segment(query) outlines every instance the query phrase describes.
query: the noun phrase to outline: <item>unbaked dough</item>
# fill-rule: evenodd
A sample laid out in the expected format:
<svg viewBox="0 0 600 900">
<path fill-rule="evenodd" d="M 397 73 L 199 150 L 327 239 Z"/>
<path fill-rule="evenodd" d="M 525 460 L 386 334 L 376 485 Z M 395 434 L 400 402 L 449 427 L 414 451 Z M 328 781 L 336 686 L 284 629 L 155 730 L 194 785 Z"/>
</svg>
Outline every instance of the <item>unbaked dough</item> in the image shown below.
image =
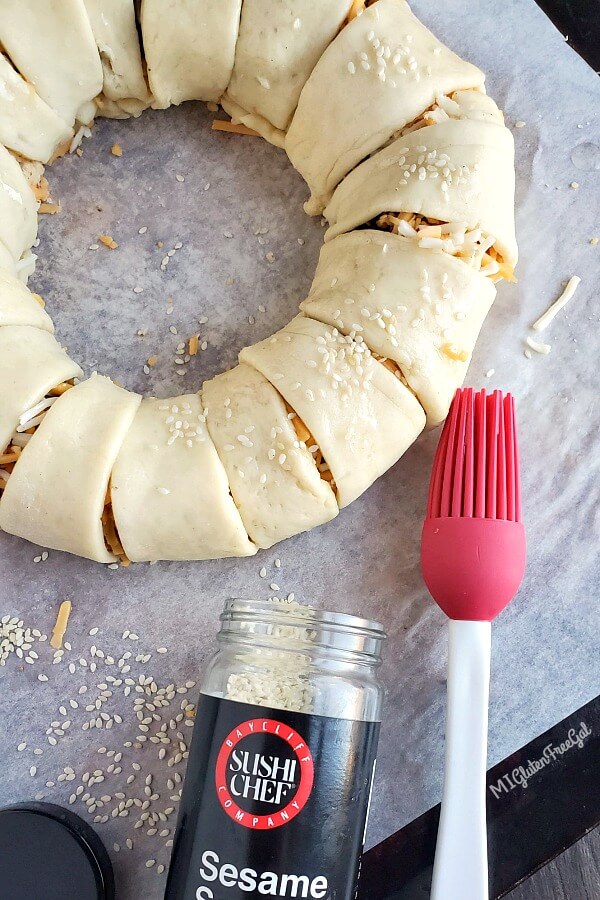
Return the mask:
<svg viewBox="0 0 600 900">
<path fill-rule="evenodd" d="M 149 83 L 155 99 L 152 106 L 162 108 L 191 99 L 218 100 L 227 88 L 233 67 L 242 0 L 142 0 L 140 17 Z"/>
<path fill-rule="evenodd" d="M 128 558 L 134 562 L 162 560 L 200 560 L 218 557 L 247 556 L 256 553 L 256 548 L 249 540 L 230 493 L 227 477 L 206 427 L 204 411 L 198 394 L 191 394 L 165 400 L 151 398 L 143 400 L 119 451 L 111 476 L 111 494 L 113 511 L 119 535 Z"/>
<path fill-rule="evenodd" d="M 323 54 L 302 90 L 296 113 L 287 134 L 285 146 L 291 161 L 306 181 L 311 191 L 311 198 L 306 207 L 307 213 L 318 214 L 326 206 L 336 186 L 351 169 L 387 142 L 395 132 L 411 122 L 433 103 L 437 95 L 449 94 L 460 89 L 484 86 L 484 74 L 476 67 L 462 60 L 440 42 L 412 13 L 405 0 L 379 0 L 344 28 Z"/>
<path fill-rule="evenodd" d="M 5 488 L 0 505 L 0 528 L 47 548 L 64 550 L 95 561 L 108 563 L 116 559 L 106 547 L 101 521 L 111 472 L 119 449 L 133 420 L 141 398 L 115 385 L 106 377 L 94 375 L 57 398 L 27 445 Z"/>
<path fill-rule="evenodd" d="M 299 315 L 275 335 L 241 351 L 239 365 L 205 383 L 198 393 L 166 400 L 141 398 L 96 375 L 72 386 L 83 374 L 56 341 L 49 316 L 24 284 L 33 267 L 42 165 L 19 160 L 0 143 L 0 449 L 10 448 L 0 479 L 0 524 L 5 530 L 40 544 L 109 563 L 244 556 L 332 519 L 402 455 L 426 426 L 440 423 L 464 378 L 479 330 L 496 294 L 495 282 L 511 275 L 517 256 L 513 216 L 514 150 L 500 110 L 485 93 L 483 72 L 447 49 L 411 12 L 405 0 L 378 0 L 365 7 L 348 0 L 112 0 L 47 0 L 3 0 L 0 35 L 0 141 L 29 159 L 45 161 L 72 134 L 74 119 L 87 124 L 96 114 L 121 118 L 191 99 L 221 102 L 230 115 L 284 148 L 312 191 L 307 212 L 325 212 L 330 224 L 313 283 Z M 79 128 L 72 149 L 89 132 Z"/>
<path fill-rule="evenodd" d="M 267 548 L 281 540 L 329 521 L 339 513 L 334 491 L 320 476 L 309 448 L 301 444 L 282 397 L 260 372 L 243 363 L 203 384 L 202 394 L 207 413 L 207 424 L 227 473 L 231 490 L 249 535 L 259 548 Z"/>
<path fill-rule="evenodd" d="M 408 388 L 372 356 L 366 344 L 340 334 L 337 330 L 300 314 L 274 336 L 241 351 L 239 360 L 253 366 L 271 382 L 303 420 L 321 449 L 335 479 L 339 505 L 343 508 L 359 496 L 404 453 L 424 428 L 425 420 L 423 409 Z"/>
</svg>

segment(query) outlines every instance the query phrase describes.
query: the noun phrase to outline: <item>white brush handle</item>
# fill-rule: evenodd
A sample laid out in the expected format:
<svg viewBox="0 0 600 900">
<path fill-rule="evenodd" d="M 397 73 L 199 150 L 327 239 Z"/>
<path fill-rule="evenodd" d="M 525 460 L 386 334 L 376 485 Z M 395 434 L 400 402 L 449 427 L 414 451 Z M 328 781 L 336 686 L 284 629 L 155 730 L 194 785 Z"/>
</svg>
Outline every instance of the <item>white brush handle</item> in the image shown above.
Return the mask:
<svg viewBox="0 0 600 900">
<path fill-rule="evenodd" d="M 432 883 L 431 900 L 485 900 L 489 897 L 487 857 L 486 808 L 486 768 L 491 641 L 491 624 L 484 622 L 450 620 L 449 627 L 448 697 L 444 785 Z"/>
</svg>

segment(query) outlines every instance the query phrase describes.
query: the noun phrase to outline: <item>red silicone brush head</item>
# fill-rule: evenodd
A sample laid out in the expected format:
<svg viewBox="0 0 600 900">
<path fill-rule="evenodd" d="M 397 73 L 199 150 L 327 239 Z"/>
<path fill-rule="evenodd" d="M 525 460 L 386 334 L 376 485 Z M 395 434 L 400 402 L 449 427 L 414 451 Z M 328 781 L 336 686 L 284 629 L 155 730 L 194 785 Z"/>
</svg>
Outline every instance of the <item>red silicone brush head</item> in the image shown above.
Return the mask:
<svg viewBox="0 0 600 900">
<path fill-rule="evenodd" d="M 483 390 L 476 393 L 470 388 L 457 391 L 441 435 L 434 461 L 422 541 L 421 556 L 424 579 L 433 597 L 451 619 L 490 621 L 512 600 L 522 579 L 525 566 L 525 534 L 521 518 L 520 480 L 514 397 L 495 391 L 490 396 Z"/>
</svg>

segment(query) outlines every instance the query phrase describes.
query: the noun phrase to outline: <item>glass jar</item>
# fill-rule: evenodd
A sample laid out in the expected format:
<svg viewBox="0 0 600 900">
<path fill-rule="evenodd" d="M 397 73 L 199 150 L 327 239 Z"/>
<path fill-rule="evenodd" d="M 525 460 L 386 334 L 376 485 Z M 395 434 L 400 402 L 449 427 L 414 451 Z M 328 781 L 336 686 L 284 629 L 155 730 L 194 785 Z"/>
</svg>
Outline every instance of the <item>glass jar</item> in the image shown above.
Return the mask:
<svg viewBox="0 0 600 900">
<path fill-rule="evenodd" d="M 218 638 L 219 648 L 210 662 L 202 683 L 165 900 L 237 900 L 267 896 L 350 899 L 356 896 L 360 855 L 363 846 L 374 771 L 383 692 L 376 675 L 385 634 L 378 622 L 285 602 L 234 600 L 226 602 Z"/>
</svg>

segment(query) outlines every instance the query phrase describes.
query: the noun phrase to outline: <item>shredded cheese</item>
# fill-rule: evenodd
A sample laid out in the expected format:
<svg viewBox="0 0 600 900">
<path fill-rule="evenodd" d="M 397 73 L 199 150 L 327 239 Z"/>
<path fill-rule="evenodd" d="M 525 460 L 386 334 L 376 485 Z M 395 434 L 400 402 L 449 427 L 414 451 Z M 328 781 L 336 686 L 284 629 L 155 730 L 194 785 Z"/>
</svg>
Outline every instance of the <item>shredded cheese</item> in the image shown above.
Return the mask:
<svg viewBox="0 0 600 900">
<path fill-rule="evenodd" d="M 6 452 L 0 455 L 0 466 L 4 466 L 9 465 L 16 462 L 19 458 L 21 452 L 21 448 L 15 446 L 11 446 Z"/>
<path fill-rule="evenodd" d="M 48 200 L 50 193 L 48 180 L 43 176 L 38 183 L 32 186 L 33 193 L 36 199 L 41 202 Z"/>
<path fill-rule="evenodd" d="M 582 279 L 578 276 L 574 275 L 569 280 L 564 290 L 558 299 L 533 323 L 532 328 L 537 331 L 545 330 L 560 310 L 564 308 L 568 302 L 573 296 Z"/>
<path fill-rule="evenodd" d="M 38 293 L 32 292 L 32 296 L 41 307 L 44 308 L 46 304 L 43 298 Z"/>
<path fill-rule="evenodd" d="M 99 236 L 99 241 L 110 249 L 112 250 L 117 249 L 118 245 L 110 235 L 103 235 L 105 234 Z"/>
<path fill-rule="evenodd" d="M 537 353 L 546 355 L 550 353 L 551 349 L 551 345 L 546 343 L 536 341 L 536 340 L 529 336 L 526 339 L 527 346 Z"/>
<path fill-rule="evenodd" d="M 158 359 L 157 355 L 151 355 L 147 360 L 147 364 L 149 367 L 153 367 L 157 364 Z"/>
<path fill-rule="evenodd" d="M 61 649 L 68 624 L 69 619 L 72 609 L 72 604 L 70 600 L 66 600 L 61 603 L 57 616 L 55 625 L 52 630 L 52 634 L 50 642 L 51 647 L 56 650 Z"/>
<path fill-rule="evenodd" d="M 324 480 L 329 483 L 333 490 L 336 490 L 335 484 L 335 480 L 327 463 L 324 459 L 322 452 L 315 439 L 304 422 L 291 406 L 284 400 L 283 400 L 288 416 L 292 423 L 298 439 L 302 443 L 304 443 L 311 453 L 319 472 L 320 477 Z"/>
<path fill-rule="evenodd" d="M 349 22 L 356 18 L 358 16 L 365 10 L 366 0 L 353 0 L 352 4 L 348 13 L 346 21 Z"/>
<path fill-rule="evenodd" d="M 417 240 L 420 248 L 440 250 L 463 260 L 469 265 L 477 269 L 495 283 L 503 278 L 512 282 L 516 281 L 511 267 L 506 264 L 494 246 L 494 238 L 483 233 L 480 228 L 470 229 L 465 223 L 436 220 L 410 211 L 381 213 L 374 221 L 374 227 Z"/>
<path fill-rule="evenodd" d="M 189 338 L 188 347 L 189 356 L 193 356 L 197 355 L 199 347 L 199 337 L 196 333 Z"/>
<path fill-rule="evenodd" d="M 59 396 L 63 394 L 75 385 L 71 382 L 62 382 L 49 391 L 49 396 Z"/>
<path fill-rule="evenodd" d="M 60 211 L 60 205 L 58 204 L 42 202 L 40 205 L 38 210 L 39 214 L 45 214 L 54 215 Z"/>
<path fill-rule="evenodd" d="M 54 153 L 49 160 L 49 164 L 51 164 L 59 158 L 65 155 L 69 152 L 71 144 L 71 138 L 69 138 L 56 149 Z"/>
<path fill-rule="evenodd" d="M 467 362 L 468 360 L 468 353 L 464 350 L 458 348 L 454 345 L 449 343 L 443 345 L 441 349 L 444 354 L 451 359 L 456 361 Z"/>
<path fill-rule="evenodd" d="M 259 133 L 241 123 L 235 123 L 229 120 L 223 120 L 215 119 L 212 123 L 212 130 L 245 135 L 252 136 L 259 136 Z"/>
<path fill-rule="evenodd" d="M 123 155 L 123 150 L 121 146 L 117 143 L 115 143 L 111 148 L 111 152 L 113 156 L 120 157 Z"/>
</svg>

